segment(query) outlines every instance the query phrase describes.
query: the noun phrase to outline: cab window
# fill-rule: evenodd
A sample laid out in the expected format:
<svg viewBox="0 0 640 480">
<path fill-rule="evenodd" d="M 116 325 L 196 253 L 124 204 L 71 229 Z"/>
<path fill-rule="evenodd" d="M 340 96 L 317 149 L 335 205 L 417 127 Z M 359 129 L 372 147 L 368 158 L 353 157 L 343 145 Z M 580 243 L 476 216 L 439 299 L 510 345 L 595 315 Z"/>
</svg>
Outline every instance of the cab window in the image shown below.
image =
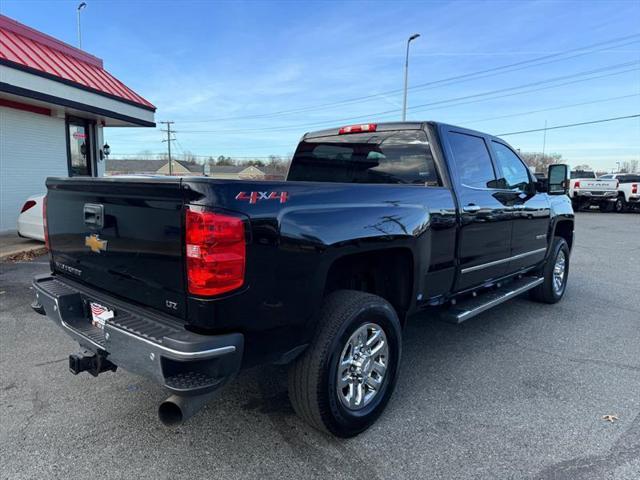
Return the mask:
<svg viewBox="0 0 640 480">
<path fill-rule="evenodd" d="M 483 138 L 467 134 L 455 132 L 449 132 L 449 139 L 459 173 L 460 182 L 463 186 L 475 188 L 494 188 L 496 177 L 487 146 Z"/>
<path fill-rule="evenodd" d="M 440 187 L 441 183 L 435 164 L 426 133 L 420 130 L 401 130 L 397 131 L 328 136 L 304 139 L 299 145 L 292 160 L 287 181 L 300 181 L 383 184 L 403 184 Z"/>
<path fill-rule="evenodd" d="M 525 191 L 530 183 L 530 179 L 527 167 L 511 149 L 496 141 L 492 141 L 492 145 L 496 156 L 496 161 L 506 183 L 506 187 L 510 189 L 516 188 Z"/>
</svg>

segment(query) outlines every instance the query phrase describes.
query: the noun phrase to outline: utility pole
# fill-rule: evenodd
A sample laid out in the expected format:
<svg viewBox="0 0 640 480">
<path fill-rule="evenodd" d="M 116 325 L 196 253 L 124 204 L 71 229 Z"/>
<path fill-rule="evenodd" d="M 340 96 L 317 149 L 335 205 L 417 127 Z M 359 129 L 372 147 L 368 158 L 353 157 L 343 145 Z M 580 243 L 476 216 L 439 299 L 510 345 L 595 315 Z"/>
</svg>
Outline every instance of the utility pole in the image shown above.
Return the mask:
<svg viewBox="0 0 640 480">
<path fill-rule="evenodd" d="M 158 123 L 167 125 L 167 129 L 162 131 L 167 133 L 167 139 L 162 142 L 167 142 L 168 150 L 169 175 L 172 176 L 173 172 L 172 164 L 171 151 L 171 142 L 176 139 L 171 137 L 171 134 L 176 132 L 174 130 L 172 133 L 171 126 L 176 122 L 172 121 L 163 121 Z"/>
<path fill-rule="evenodd" d="M 545 120 L 544 130 L 543 141 L 542 156 L 544 162 L 545 151 L 546 147 L 546 143 L 547 125 L 547 120 Z"/>
</svg>

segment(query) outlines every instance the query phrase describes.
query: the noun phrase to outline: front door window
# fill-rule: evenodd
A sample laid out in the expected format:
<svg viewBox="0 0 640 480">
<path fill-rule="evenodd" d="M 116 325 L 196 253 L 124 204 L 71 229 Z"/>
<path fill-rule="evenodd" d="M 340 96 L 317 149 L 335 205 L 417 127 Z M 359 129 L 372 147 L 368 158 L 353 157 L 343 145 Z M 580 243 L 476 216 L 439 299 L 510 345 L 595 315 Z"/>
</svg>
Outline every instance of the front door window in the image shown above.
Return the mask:
<svg viewBox="0 0 640 480">
<path fill-rule="evenodd" d="M 91 129 L 89 122 L 75 121 L 68 122 L 69 148 L 69 172 L 70 176 L 92 176 L 92 169 Z"/>
</svg>

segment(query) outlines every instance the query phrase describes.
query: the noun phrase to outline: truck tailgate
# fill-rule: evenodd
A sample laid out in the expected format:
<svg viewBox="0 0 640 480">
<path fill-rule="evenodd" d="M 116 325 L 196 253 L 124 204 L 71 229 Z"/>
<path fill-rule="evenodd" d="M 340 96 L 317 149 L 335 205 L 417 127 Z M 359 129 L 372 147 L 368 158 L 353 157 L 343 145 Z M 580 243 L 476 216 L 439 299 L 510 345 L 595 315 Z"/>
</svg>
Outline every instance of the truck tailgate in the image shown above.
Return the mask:
<svg viewBox="0 0 640 480">
<path fill-rule="evenodd" d="M 99 289 L 180 318 L 185 317 L 185 282 L 183 265 L 182 206 L 181 180 L 176 178 L 142 178 L 68 179 L 51 178 L 47 180 L 47 198 L 46 211 L 53 268 L 55 272 Z"/>
<path fill-rule="evenodd" d="M 612 191 L 617 189 L 617 182 L 614 180 L 594 180 L 580 180 L 580 190 L 587 190 L 596 192 L 599 191 Z"/>
</svg>

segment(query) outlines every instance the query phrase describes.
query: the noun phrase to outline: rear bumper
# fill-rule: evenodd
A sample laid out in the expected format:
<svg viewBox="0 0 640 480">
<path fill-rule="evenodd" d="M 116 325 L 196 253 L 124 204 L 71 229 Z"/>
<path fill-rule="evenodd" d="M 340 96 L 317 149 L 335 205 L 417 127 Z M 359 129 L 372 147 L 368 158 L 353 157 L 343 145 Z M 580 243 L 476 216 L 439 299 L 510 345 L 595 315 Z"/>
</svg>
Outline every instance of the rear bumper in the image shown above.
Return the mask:
<svg viewBox="0 0 640 480">
<path fill-rule="evenodd" d="M 84 348 L 104 357 L 114 364 L 132 372 L 154 379 L 173 393 L 180 395 L 197 395 L 210 392 L 222 386 L 239 371 L 243 354 L 244 336 L 238 333 L 210 336 L 197 334 L 187 331 L 178 323 L 142 310 L 58 276 L 45 275 L 34 278 L 33 283 L 36 297 L 35 310 L 46 315 Z M 106 321 L 103 329 L 91 324 L 89 304 L 92 300 L 115 311 L 114 318 Z"/>
<path fill-rule="evenodd" d="M 574 192 L 576 197 L 586 197 L 594 199 L 615 199 L 617 196 L 617 191 L 578 191 Z"/>
</svg>

